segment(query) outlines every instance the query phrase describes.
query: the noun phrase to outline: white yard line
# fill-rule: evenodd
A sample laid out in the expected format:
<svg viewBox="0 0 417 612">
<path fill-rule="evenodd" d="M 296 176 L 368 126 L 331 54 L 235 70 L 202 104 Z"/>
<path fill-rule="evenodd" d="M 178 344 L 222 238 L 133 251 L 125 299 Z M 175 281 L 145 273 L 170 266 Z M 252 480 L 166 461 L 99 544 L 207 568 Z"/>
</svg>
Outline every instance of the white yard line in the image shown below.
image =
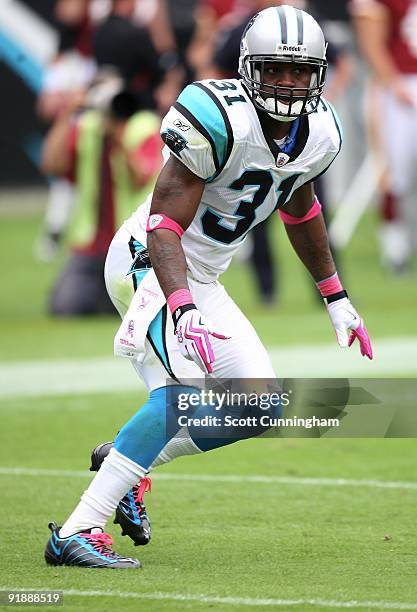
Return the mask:
<svg viewBox="0 0 417 612">
<path fill-rule="evenodd" d="M 83 591 L 74 589 L 64 590 L 64 605 L 66 596 L 85 597 L 105 597 L 123 599 L 134 599 L 141 600 L 191 602 L 200 603 L 255 607 L 280 607 L 305 606 L 322 607 L 334 609 L 355 609 L 360 608 L 386 610 L 417 610 L 417 603 L 408 603 L 377 601 L 345 601 L 318 599 L 286 599 L 212 596 L 203 594 L 197 595 L 179 593 L 104 591 Z M 21 591 L 27 589 L 0 586 L 0 590 L 8 590 Z M 40 587 L 35 591 L 43 591 L 56 590 L 56 588 Z M 30 587 L 26 590 L 36 590 Z"/>
<path fill-rule="evenodd" d="M 355 487 L 361 487 L 387 489 L 417 490 L 417 482 L 387 481 L 379 480 L 331 478 L 287 477 L 288 476 L 236 475 L 196 474 L 156 473 L 151 475 L 155 480 L 168 481 L 212 482 L 233 483 L 239 484 L 248 483 L 304 486 Z M 0 476 L 54 477 L 68 478 L 93 478 L 93 473 L 89 471 L 26 468 L 22 467 L 0 467 Z"/>
<path fill-rule="evenodd" d="M 71 395 L 108 392 L 136 392 L 145 388 L 142 382 L 137 376 L 127 360 L 119 358 L 105 357 L 103 358 L 84 358 L 68 360 L 4 362 L 0 363 L 0 399 L 19 397 L 34 397 L 60 395 Z M 386 339 L 374 342 L 375 359 L 371 362 L 361 357 L 358 347 L 342 350 L 335 344 L 328 344 L 282 347 L 270 347 L 269 352 L 278 376 L 284 378 L 291 377 L 363 377 L 374 378 L 388 375 L 417 376 L 417 337 Z"/>
</svg>

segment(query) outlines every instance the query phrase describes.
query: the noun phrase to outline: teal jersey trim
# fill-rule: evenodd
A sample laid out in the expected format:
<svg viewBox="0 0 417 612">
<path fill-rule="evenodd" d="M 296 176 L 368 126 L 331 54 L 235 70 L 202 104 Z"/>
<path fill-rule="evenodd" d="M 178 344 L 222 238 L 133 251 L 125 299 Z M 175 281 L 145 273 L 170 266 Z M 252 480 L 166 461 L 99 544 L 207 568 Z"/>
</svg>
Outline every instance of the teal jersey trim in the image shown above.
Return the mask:
<svg viewBox="0 0 417 612">
<path fill-rule="evenodd" d="M 230 128 L 226 123 L 225 119 L 220 106 L 220 102 L 216 103 L 206 90 L 194 84 L 187 86 L 179 96 L 178 102 L 192 114 L 196 120 L 204 129 L 208 134 L 214 146 L 219 166 L 223 167 L 227 159 L 229 151 L 228 141 Z M 198 125 L 194 124 L 197 130 Z"/>
<path fill-rule="evenodd" d="M 151 323 L 148 329 L 148 333 L 156 351 L 167 371 L 171 372 L 170 364 L 169 363 L 163 336 L 164 331 L 163 316 L 163 310 L 161 309 Z"/>
</svg>

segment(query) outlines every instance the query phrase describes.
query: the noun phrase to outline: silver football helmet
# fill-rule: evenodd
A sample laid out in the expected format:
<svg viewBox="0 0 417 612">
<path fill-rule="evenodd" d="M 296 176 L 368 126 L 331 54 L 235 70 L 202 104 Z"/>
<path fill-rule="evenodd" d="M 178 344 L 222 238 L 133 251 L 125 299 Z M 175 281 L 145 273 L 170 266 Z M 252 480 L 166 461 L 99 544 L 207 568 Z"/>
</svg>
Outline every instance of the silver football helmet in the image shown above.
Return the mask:
<svg viewBox="0 0 417 612">
<path fill-rule="evenodd" d="M 241 41 L 239 64 L 239 73 L 251 96 L 255 106 L 277 120 L 284 121 L 293 121 L 302 115 L 310 114 L 316 110 L 325 84 L 327 68 L 326 51 L 327 47 L 322 29 L 314 18 L 306 12 L 288 5 L 267 8 L 256 14 L 247 25 Z M 265 70 L 268 63 L 287 62 L 310 65 L 313 70 L 309 87 L 292 89 L 285 87 L 266 84 L 264 80 Z"/>
</svg>

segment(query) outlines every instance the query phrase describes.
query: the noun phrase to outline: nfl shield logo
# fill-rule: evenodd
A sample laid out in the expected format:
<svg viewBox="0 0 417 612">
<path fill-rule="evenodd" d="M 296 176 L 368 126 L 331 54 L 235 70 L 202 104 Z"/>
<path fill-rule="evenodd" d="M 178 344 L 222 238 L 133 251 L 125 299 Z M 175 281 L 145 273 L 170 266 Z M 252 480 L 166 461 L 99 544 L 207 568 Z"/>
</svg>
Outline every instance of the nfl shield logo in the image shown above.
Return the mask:
<svg viewBox="0 0 417 612">
<path fill-rule="evenodd" d="M 289 161 L 290 157 L 290 156 L 286 154 L 281 152 L 278 156 L 276 161 L 276 165 L 277 167 L 281 167 L 287 163 Z"/>
</svg>

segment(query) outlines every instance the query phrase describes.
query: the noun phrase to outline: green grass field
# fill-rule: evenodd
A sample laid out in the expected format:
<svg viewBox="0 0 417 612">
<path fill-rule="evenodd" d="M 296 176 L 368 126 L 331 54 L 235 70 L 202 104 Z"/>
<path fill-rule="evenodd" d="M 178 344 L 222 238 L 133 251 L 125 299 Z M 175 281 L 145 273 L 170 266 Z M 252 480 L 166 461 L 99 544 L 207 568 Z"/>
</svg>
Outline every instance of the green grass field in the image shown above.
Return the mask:
<svg viewBox="0 0 417 612">
<path fill-rule="evenodd" d="M 110 385 L 112 340 L 117 318 L 52 322 L 45 314 L 46 295 L 63 258 L 47 266 L 32 259 L 32 247 L 40 222 L 37 207 L 20 212 L 19 197 L 0 210 L 0 248 L 3 265 L 0 328 L 0 408 L 2 427 L 0 470 L 2 501 L 0 589 L 63 589 L 65 610 L 231 610 L 273 608 L 284 610 L 380 609 L 417 610 L 417 562 L 416 513 L 417 499 L 416 440 L 410 439 L 267 439 L 248 441 L 200 456 L 182 458 L 157 471 L 147 503 L 153 526 L 153 540 L 147 548 L 136 548 L 111 525 L 117 551 L 138 556 L 144 565 L 140 572 L 113 572 L 47 567 L 42 559 L 50 519 L 62 523 L 89 482 L 89 452 L 96 443 L 109 439 L 145 399 L 142 387 Z M 364 365 L 363 376 L 417 376 L 416 276 L 393 279 L 383 274 L 378 263 L 374 216 L 369 214 L 342 260 L 343 277 L 353 300 L 365 318 L 377 350 L 373 370 Z M 225 284 L 253 322 L 286 376 L 285 354 L 318 351 L 335 341 L 326 313 L 315 300 L 307 278 L 276 223 L 282 290 L 277 308 L 259 307 L 246 265 L 238 262 L 224 277 Z M 322 377 L 343 353 L 336 348 L 322 364 Z M 99 368 L 109 360 L 109 369 L 89 388 L 94 367 Z M 357 348 L 349 357 L 349 364 L 363 362 Z M 404 363 L 400 360 L 404 338 L 410 338 Z M 131 366 L 114 360 L 115 374 Z M 389 352 L 396 341 L 398 356 Z"/>
</svg>

